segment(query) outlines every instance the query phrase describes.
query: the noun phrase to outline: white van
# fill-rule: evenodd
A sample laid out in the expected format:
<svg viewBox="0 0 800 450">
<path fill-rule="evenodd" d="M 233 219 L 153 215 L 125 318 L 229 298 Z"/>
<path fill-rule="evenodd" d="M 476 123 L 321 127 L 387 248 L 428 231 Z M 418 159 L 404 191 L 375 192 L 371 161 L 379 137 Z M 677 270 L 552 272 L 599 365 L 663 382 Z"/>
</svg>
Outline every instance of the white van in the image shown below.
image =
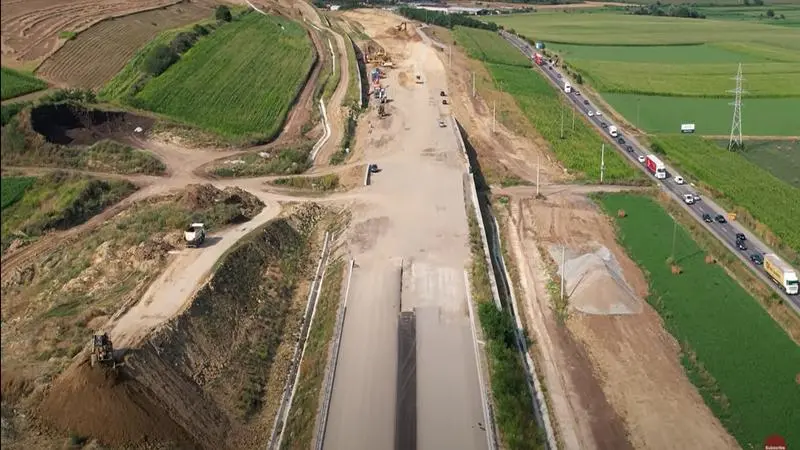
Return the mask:
<svg viewBox="0 0 800 450">
<path fill-rule="evenodd" d="M 572 87 L 570 83 L 565 81 L 564 88 L 565 93 L 571 93 L 572 91 Z"/>
</svg>

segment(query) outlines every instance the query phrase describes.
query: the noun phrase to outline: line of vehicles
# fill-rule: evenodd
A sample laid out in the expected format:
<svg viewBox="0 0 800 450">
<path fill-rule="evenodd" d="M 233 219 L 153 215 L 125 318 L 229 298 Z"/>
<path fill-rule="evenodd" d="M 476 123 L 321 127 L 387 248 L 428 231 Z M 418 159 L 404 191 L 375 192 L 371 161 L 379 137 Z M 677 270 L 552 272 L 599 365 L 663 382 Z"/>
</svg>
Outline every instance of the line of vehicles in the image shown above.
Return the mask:
<svg viewBox="0 0 800 450">
<path fill-rule="evenodd" d="M 669 168 L 655 155 L 638 153 L 632 144 L 627 142 L 615 125 L 607 123 L 601 111 L 595 107 L 557 71 L 552 59 L 546 59 L 538 52 L 531 54 L 532 49 L 527 43 L 505 32 L 500 33 L 521 51 L 532 56 L 531 58 L 554 83 L 560 86 L 569 99 L 579 108 L 584 110 L 590 121 L 605 131 L 623 149 L 640 163 L 653 177 L 662 182 L 664 187 L 679 197 L 688 205 L 695 205 L 693 209 L 705 223 L 717 225 L 716 231 L 723 241 L 732 242 L 734 247 L 744 252 L 748 250 L 747 237 L 730 225 L 724 215 L 717 213 L 711 205 L 701 203 L 701 198 L 687 186 L 683 177 L 677 174 L 670 179 Z M 775 254 L 770 252 L 762 252 L 754 247 L 748 256 L 751 263 L 762 270 L 767 277 L 780 286 L 786 295 L 797 295 L 800 291 L 800 282 L 797 271 Z M 793 304 L 800 310 L 800 302 L 792 300 Z"/>
</svg>

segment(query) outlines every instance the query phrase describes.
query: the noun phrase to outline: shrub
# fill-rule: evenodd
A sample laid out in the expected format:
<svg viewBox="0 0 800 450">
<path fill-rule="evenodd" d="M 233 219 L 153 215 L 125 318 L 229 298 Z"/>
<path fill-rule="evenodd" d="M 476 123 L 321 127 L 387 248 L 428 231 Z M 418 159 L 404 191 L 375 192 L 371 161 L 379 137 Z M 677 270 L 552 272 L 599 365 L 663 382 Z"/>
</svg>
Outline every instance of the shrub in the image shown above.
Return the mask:
<svg viewBox="0 0 800 450">
<path fill-rule="evenodd" d="M 197 40 L 198 35 L 190 32 L 181 32 L 170 42 L 170 47 L 175 53 L 179 54 L 183 54 L 192 47 Z"/>
<path fill-rule="evenodd" d="M 232 19 L 232 15 L 230 10 L 228 6 L 222 5 L 218 5 L 215 11 L 215 18 L 219 21 L 230 22 Z"/>
<path fill-rule="evenodd" d="M 146 72 L 154 76 L 160 75 L 179 59 L 179 55 L 174 50 L 174 49 L 165 45 L 158 45 L 151 50 L 144 62 L 144 68 Z"/>
</svg>

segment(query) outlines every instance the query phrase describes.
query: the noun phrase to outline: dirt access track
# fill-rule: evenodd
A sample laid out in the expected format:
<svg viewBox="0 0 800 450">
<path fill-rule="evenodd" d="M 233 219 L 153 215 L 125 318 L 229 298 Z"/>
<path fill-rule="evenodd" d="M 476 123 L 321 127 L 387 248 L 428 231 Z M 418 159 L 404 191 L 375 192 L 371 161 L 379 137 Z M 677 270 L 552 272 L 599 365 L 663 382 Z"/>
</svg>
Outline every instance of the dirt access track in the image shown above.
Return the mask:
<svg viewBox="0 0 800 450">
<path fill-rule="evenodd" d="M 180 2 L 174 0 L 1 0 L 2 14 L 0 21 L 0 30 L 2 45 L 2 63 L 11 67 L 36 65 L 56 51 L 67 40 L 59 37 L 61 32 L 79 32 L 106 18 L 123 16 L 145 10 L 159 8 Z"/>
<path fill-rule="evenodd" d="M 481 64 L 467 58 L 458 46 L 453 46 L 452 64 L 448 72 L 451 102 L 455 113 L 475 148 L 482 167 L 492 169 L 497 175 L 510 174 L 535 185 L 537 158 L 542 160 L 540 190 L 546 199 L 535 199 L 536 187 L 522 186 L 503 189 L 492 187 L 493 204 L 504 232 L 504 244 L 519 275 L 517 295 L 523 322 L 536 345 L 533 350 L 539 373 L 545 384 L 558 440 L 568 449 L 608 449 L 737 448 L 736 444 L 711 412 L 686 376 L 680 363 L 678 344 L 664 329 L 657 313 L 643 300 L 647 293 L 647 284 L 641 272 L 618 245 L 609 219 L 584 196 L 590 192 L 628 190 L 624 187 L 568 185 L 558 162 L 547 149 L 548 144 L 529 124 L 514 122 L 514 129 L 523 130 L 525 138 L 498 121 L 496 133 L 492 133 L 492 107 L 482 96 L 510 105 L 507 117 L 523 117 L 514 101 L 492 87 L 472 98 L 471 76 L 473 71 L 479 76 L 486 71 Z M 597 295 L 573 304 L 566 326 L 559 325 L 547 286 L 552 277 L 550 247 L 565 243 L 575 256 L 592 253 L 602 247 L 608 249 L 629 289 L 620 290 L 611 272 L 590 272 Z M 451 36 L 442 28 L 432 27 L 425 30 L 446 39 Z M 624 302 L 630 313 L 610 315 Z M 437 52 L 443 63 L 449 64 L 448 52 Z M 385 15 L 387 27 L 401 21 Z M 508 206 L 496 200 L 500 195 L 508 197 Z"/>
<path fill-rule="evenodd" d="M 439 92 L 447 89 L 445 69 L 430 46 L 424 45 L 412 27 L 398 34 L 388 28 L 394 17 L 380 10 L 345 12 L 346 19 L 362 23 L 366 33 L 388 51 L 396 67 L 387 71 L 388 117 L 379 120 L 374 107 L 362 119 L 352 157 L 378 164 L 382 171 L 372 176 L 369 192 L 377 197 L 376 203 L 353 205 L 347 247 L 356 264 L 352 278 L 324 442 L 324 449 L 361 449 L 392 448 L 395 444 L 395 421 L 416 423 L 416 443 L 420 449 L 486 449 L 488 436 L 478 423 L 484 423 L 475 350 L 471 336 L 464 269 L 469 264 L 468 231 L 464 194 L 465 160 L 459 150 L 448 107 L 441 104 Z M 404 389 L 397 377 L 398 312 L 416 313 L 416 393 Z M 411 401 L 417 414 L 396 416 L 396 410 L 399 402 Z M 417 74 L 425 81 L 421 85 L 413 82 Z M 437 120 L 446 119 L 447 127 L 440 127 Z"/>
</svg>

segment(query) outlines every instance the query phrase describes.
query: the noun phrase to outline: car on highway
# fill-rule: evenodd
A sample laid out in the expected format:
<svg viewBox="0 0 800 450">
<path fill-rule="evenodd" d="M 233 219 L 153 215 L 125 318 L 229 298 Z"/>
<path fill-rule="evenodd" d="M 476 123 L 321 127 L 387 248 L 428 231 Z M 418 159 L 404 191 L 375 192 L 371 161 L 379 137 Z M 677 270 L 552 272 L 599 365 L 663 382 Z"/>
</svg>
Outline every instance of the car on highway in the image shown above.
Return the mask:
<svg viewBox="0 0 800 450">
<path fill-rule="evenodd" d="M 688 205 L 690 205 L 694 204 L 694 199 L 692 195 L 690 194 L 684 194 L 683 197 L 684 202 Z"/>
<path fill-rule="evenodd" d="M 600 116 L 602 116 L 602 111 L 598 110 L 595 113 L 595 115 L 599 117 Z"/>
<path fill-rule="evenodd" d="M 626 151 L 629 152 L 633 152 L 634 150 L 632 146 L 631 145 L 627 145 L 626 147 Z"/>
<path fill-rule="evenodd" d="M 584 100 L 584 105 L 589 105 L 589 101 L 588 100 Z"/>
<path fill-rule="evenodd" d="M 561 78 L 563 76 L 559 73 L 556 74 L 558 78 Z"/>
<path fill-rule="evenodd" d="M 601 122 L 601 125 L 600 123 L 601 128 L 605 128 L 604 129 L 608 127 L 608 126 L 605 122 Z"/>
<path fill-rule="evenodd" d="M 637 160 L 641 163 L 645 163 L 646 160 L 645 156 L 641 155 L 638 155 Z"/>
<path fill-rule="evenodd" d="M 763 258 L 761 254 L 757 253 L 752 253 L 749 258 L 752 262 L 757 265 L 763 265 Z"/>
<path fill-rule="evenodd" d="M 701 198 L 698 194 L 694 193 L 691 195 L 693 195 L 695 202 L 700 201 L 701 199 Z"/>
<path fill-rule="evenodd" d="M 618 143 L 621 144 L 625 144 L 625 140 L 621 137 L 620 136 L 617 140 Z"/>
<path fill-rule="evenodd" d="M 580 96 L 581 95 L 579 91 L 574 91 L 574 93 L 576 96 Z"/>
<path fill-rule="evenodd" d="M 679 175 L 674 177 L 674 180 L 676 184 L 680 184 L 681 185 L 685 183 L 684 179 L 680 176 Z"/>
<path fill-rule="evenodd" d="M 737 248 L 743 251 L 747 251 L 747 247 L 744 241 L 740 240 L 736 240 L 736 244 Z"/>
<path fill-rule="evenodd" d="M 705 212 L 702 216 L 703 220 L 707 223 L 712 223 L 713 221 L 713 220 L 710 214 L 706 213 Z"/>
<path fill-rule="evenodd" d="M 736 233 L 736 239 L 739 240 L 746 241 L 747 239 L 744 233 Z"/>
<path fill-rule="evenodd" d="M 588 115 L 589 117 L 593 117 L 594 116 L 594 112 L 592 111 L 588 111 Z"/>
<path fill-rule="evenodd" d="M 439 119 L 438 122 L 439 127 L 443 128 L 446 127 L 445 121 L 441 119 Z"/>
<path fill-rule="evenodd" d="M 723 224 L 727 222 L 727 221 L 723 215 L 716 215 L 715 217 L 715 221 L 721 224 Z"/>
</svg>

